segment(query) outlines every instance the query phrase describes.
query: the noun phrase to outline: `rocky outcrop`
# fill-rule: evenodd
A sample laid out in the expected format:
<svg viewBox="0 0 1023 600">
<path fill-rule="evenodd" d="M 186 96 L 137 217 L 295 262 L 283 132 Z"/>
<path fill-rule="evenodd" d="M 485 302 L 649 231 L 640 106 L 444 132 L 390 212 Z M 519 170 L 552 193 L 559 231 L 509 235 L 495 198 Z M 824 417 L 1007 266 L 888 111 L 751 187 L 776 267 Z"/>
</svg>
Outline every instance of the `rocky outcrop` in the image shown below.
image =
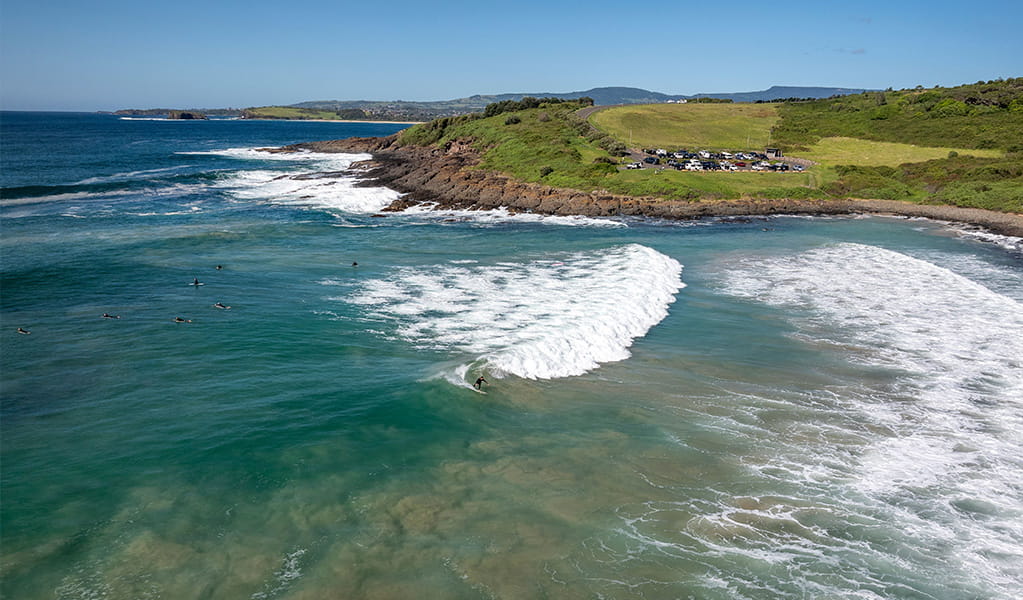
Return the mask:
<svg viewBox="0 0 1023 600">
<path fill-rule="evenodd" d="M 502 207 L 512 211 L 565 215 L 606 216 L 638 216 L 672 219 L 691 219 L 714 216 L 735 216 L 781 214 L 823 215 L 871 213 L 916 216 L 976 224 L 1007 235 L 1023 236 L 1023 215 L 941 205 L 924 205 L 885 200 L 841 199 L 814 200 L 792 199 L 767 200 L 759 199 L 690 201 L 618 195 L 602 191 L 589 192 L 552 187 L 517 180 L 501 173 L 474 168 L 480 163 L 480 154 L 465 140 L 451 143 L 443 148 L 398 145 L 396 135 L 382 138 L 360 138 L 304 143 L 267 150 L 273 152 L 295 152 L 302 151 L 371 153 L 374 159 L 352 165 L 365 173 L 364 186 L 383 185 L 404 194 L 385 210 L 399 211 L 417 204 L 431 203 L 440 208 L 476 210 Z"/>
<path fill-rule="evenodd" d="M 203 113 L 187 111 L 172 110 L 167 113 L 167 119 L 178 120 L 205 120 L 209 118 Z"/>
</svg>

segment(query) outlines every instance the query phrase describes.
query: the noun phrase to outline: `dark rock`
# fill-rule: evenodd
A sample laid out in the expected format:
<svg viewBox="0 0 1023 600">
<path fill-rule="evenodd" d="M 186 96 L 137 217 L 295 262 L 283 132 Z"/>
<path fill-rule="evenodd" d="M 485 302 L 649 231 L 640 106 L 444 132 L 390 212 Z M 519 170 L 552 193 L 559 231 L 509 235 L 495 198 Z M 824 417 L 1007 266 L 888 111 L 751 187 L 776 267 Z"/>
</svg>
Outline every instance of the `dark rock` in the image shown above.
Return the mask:
<svg viewBox="0 0 1023 600">
<path fill-rule="evenodd" d="M 209 118 L 204 114 L 195 112 L 172 110 L 167 113 L 167 119 L 180 120 L 206 120 Z"/>
</svg>

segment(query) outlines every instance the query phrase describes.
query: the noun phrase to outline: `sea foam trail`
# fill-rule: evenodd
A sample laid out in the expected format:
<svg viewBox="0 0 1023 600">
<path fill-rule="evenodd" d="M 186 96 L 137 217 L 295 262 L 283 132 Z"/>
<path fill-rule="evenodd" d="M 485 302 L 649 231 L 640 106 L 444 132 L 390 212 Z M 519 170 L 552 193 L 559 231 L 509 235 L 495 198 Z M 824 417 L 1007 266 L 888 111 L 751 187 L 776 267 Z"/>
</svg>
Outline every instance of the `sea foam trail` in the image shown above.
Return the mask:
<svg viewBox="0 0 1023 600">
<path fill-rule="evenodd" d="M 430 203 L 411 206 L 400 213 L 409 216 L 417 216 L 432 221 L 456 221 L 460 222 L 469 221 L 483 226 L 514 223 L 537 223 L 545 225 L 611 228 L 624 228 L 629 225 L 621 221 L 608 218 L 598 218 L 579 215 L 548 215 L 536 213 L 518 212 L 510 212 L 507 207 L 485 210 L 459 210 L 439 209 L 437 205 Z"/>
<path fill-rule="evenodd" d="M 814 343 L 832 344 L 855 362 L 895 370 L 897 377 L 891 390 L 846 396 L 846 409 L 858 411 L 863 422 L 873 423 L 873 433 L 855 455 L 835 459 L 848 465 L 849 473 L 843 477 L 853 491 L 886 510 L 922 548 L 955 548 L 949 559 L 972 580 L 1002 591 L 1023 589 L 1023 457 L 1023 317 L 1022 304 L 943 267 L 893 251 L 866 245 L 842 243 L 793 256 L 759 260 L 729 273 L 724 284 L 728 292 L 784 308 L 793 314 L 800 337 Z"/>
<path fill-rule="evenodd" d="M 350 213 L 373 213 L 385 208 L 400 196 L 398 192 L 382 187 L 358 187 L 359 180 L 354 176 L 342 173 L 355 162 L 372 158 L 369 154 L 319 153 L 312 152 L 271 153 L 252 148 L 233 148 L 224 150 L 188 152 L 180 154 L 218 156 L 254 162 L 259 165 L 258 169 L 240 171 L 218 183 L 219 187 L 238 200 L 261 200 L 283 205 L 304 206 Z"/>
<path fill-rule="evenodd" d="M 759 261 L 754 268 L 733 272 L 728 288 L 735 294 L 758 298 L 766 303 L 810 311 L 805 322 L 820 333 L 832 329 L 839 334 L 838 339 L 828 340 L 843 345 L 852 340 L 863 348 L 859 359 L 898 367 L 956 396 L 982 393 L 1018 399 L 1023 397 L 1023 304 L 946 269 L 922 260 L 877 247 L 847 243 L 814 250 L 797 257 Z"/>
<path fill-rule="evenodd" d="M 517 263 L 506 262 L 488 266 L 462 263 L 423 268 L 400 268 L 390 277 L 367 282 L 345 301 L 366 307 L 370 316 L 396 323 L 396 335 L 416 346 L 472 356 L 472 372 L 483 371 L 493 376 L 512 375 L 535 380 L 580 375 L 605 363 L 626 359 L 634 339 L 642 336 L 665 317 L 676 293 L 684 286 L 680 278 L 682 266 L 673 259 L 647 247 L 635 244 L 593 252 L 568 255 L 558 259 Z M 446 375 L 464 378 L 465 365 Z"/>
</svg>

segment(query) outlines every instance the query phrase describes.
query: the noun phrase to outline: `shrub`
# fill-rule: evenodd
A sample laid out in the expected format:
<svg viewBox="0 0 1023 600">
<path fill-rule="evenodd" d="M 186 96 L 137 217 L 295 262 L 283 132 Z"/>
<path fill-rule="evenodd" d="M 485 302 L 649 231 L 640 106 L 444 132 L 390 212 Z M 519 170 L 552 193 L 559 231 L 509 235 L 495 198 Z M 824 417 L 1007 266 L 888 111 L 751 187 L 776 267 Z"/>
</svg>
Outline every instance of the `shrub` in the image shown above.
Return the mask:
<svg viewBox="0 0 1023 600">
<path fill-rule="evenodd" d="M 957 116 L 967 116 L 970 112 L 970 108 L 966 103 L 950 98 L 946 98 L 934 105 L 930 111 L 931 117 L 941 118 Z"/>
<path fill-rule="evenodd" d="M 554 172 L 553 168 L 549 166 L 545 166 L 540 169 L 539 174 L 540 172 L 540 177 L 545 177 L 550 174 Z"/>
<path fill-rule="evenodd" d="M 514 115 L 507 118 L 504 123 L 506 125 L 512 125 L 517 124 L 521 122 L 521 118 L 517 116 Z"/>
</svg>

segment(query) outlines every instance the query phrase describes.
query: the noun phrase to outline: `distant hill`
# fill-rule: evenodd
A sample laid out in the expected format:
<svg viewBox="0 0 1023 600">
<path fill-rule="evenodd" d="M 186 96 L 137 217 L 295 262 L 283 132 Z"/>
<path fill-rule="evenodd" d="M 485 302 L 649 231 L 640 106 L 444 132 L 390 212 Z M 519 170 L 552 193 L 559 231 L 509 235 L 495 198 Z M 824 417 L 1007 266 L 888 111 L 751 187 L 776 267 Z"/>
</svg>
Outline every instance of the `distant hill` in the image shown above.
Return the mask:
<svg viewBox="0 0 1023 600">
<path fill-rule="evenodd" d="M 402 116 L 411 120 L 426 120 L 442 116 L 450 116 L 482 111 L 488 104 L 509 100 L 517 101 L 528 96 L 540 98 L 555 97 L 566 99 L 593 98 L 595 105 L 640 104 L 660 103 L 704 97 L 731 100 L 737 102 L 771 101 L 786 98 L 826 98 L 837 95 L 857 94 L 868 90 L 848 88 L 771 86 L 768 90 L 733 93 L 709 93 L 689 95 L 670 94 L 629 87 L 602 87 L 581 91 L 512 93 L 489 95 L 478 95 L 450 100 L 426 102 L 396 101 L 338 100 L 312 101 L 289 105 L 293 108 L 334 111 L 350 109 L 361 109 L 372 115 Z"/>
<path fill-rule="evenodd" d="M 792 98 L 827 98 L 838 95 L 858 94 L 868 90 L 848 88 L 771 86 L 768 90 L 730 93 L 704 93 L 691 95 L 669 94 L 630 87 L 600 87 L 582 91 L 511 93 L 488 95 L 475 95 L 458 99 L 421 102 L 398 100 L 389 101 L 369 100 L 323 100 L 302 102 L 286 106 L 254 107 L 243 109 L 191 109 L 212 116 L 234 116 L 243 115 L 248 118 L 284 118 L 299 119 L 308 118 L 327 119 L 331 118 L 365 120 L 427 121 L 435 118 L 483 111 L 489 104 L 509 100 L 517 101 L 528 96 L 540 98 L 555 97 L 566 99 L 592 98 L 595 105 L 653 104 L 698 98 L 711 98 L 743 102 L 769 101 Z M 126 109 L 113 114 L 140 116 L 164 116 L 171 109 Z"/>
<path fill-rule="evenodd" d="M 751 92 L 697 94 L 687 98 L 704 97 L 729 99 L 735 102 L 745 102 L 772 101 L 791 98 L 822 99 L 831 97 L 858 94 L 872 90 L 853 88 L 816 87 L 773 86 L 766 90 Z"/>
</svg>

